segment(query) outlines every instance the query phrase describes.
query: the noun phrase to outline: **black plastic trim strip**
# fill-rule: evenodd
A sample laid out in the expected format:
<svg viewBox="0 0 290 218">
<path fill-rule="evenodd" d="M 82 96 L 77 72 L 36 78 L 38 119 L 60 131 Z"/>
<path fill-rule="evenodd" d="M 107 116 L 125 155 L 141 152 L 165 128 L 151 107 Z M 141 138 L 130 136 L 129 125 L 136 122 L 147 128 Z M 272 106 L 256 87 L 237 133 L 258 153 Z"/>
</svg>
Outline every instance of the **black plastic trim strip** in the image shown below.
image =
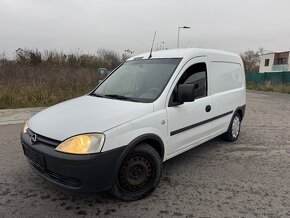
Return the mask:
<svg viewBox="0 0 290 218">
<path fill-rule="evenodd" d="M 37 135 L 37 140 L 38 142 L 42 142 L 47 145 L 52 147 L 56 147 L 62 142 L 60 141 L 59 141 L 52 139 L 46 137 L 38 134 L 34 132 L 30 129 L 27 129 L 27 132 L 30 137 L 35 134 Z"/>
<path fill-rule="evenodd" d="M 171 136 L 175 135 L 188 130 L 199 126 L 215 120 L 231 114 L 234 112 L 232 111 L 227 112 L 225 113 L 214 117 L 200 122 L 189 126 L 185 127 L 182 128 L 171 132 L 170 135 Z"/>
</svg>

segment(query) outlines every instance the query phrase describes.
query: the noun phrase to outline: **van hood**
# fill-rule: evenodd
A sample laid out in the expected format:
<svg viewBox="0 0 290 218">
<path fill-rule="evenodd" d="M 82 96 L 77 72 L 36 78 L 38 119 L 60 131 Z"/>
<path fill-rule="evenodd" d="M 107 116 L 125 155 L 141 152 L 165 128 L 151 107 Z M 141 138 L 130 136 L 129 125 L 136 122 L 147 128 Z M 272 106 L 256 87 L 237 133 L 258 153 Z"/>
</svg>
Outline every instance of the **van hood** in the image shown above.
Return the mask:
<svg viewBox="0 0 290 218">
<path fill-rule="evenodd" d="M 38 134 L 55 140 L 62 141 L 72 136 L 84 133 L 100 132 L 104 132 L 110 129 L 153 112 L 153 103 L 144 103 L 125 101 L 120 100 L 103 98 L 92 96 L 83 96 L 78 98 L 67 101 L 48 108 L 40 112 L 31 118 L 28 123 L 29 128 L 34 132 Z"/>
</svg>

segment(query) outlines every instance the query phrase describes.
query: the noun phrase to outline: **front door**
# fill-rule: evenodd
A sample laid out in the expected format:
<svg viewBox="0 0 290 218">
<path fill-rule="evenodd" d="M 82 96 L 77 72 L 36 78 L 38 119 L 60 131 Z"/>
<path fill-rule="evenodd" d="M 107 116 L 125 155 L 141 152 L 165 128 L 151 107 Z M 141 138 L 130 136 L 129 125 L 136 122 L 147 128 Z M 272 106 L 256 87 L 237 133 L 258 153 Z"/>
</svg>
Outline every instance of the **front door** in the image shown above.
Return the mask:
<svg viewBox="0 0 290 218">
<path fill-rule="evenodd" d="M 176 155 L 198 144 L 202 140 L 208 137 L 212 132 L 214 127 L 212 125 L 209 121 L 213 116 L 212 104 L 212 100 L 208 93 L 207 68 L 207 57 L 197 57 L 186 63 L 185 65 L 177 77 L 171 89 L 167 107 L 168 121 L 168 158 Z M 179 84 L 189 84 L 187 83 L 194 84 L 196 99 L 192 102 L 186 102 L 180 105 L 176 102 L 177 88 Z"/>
</svg>

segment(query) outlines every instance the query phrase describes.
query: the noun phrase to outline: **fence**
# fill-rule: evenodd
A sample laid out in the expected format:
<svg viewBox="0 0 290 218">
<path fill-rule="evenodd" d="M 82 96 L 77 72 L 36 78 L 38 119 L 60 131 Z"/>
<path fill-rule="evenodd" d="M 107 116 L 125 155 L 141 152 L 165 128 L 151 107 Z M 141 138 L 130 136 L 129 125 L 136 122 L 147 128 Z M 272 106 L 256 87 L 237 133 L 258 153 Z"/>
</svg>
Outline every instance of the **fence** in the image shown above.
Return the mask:
<svg viewBox="0 0 290 218">
<path fill-rule="evenodd" d="M 286 84 L 290 84 L 290 72 L 272 72 L 270 73 L 246 73 L 246 81 L 250 83 L 259 84 L 264 83 L 270 81 L 274 83 Z"/>
</svg>

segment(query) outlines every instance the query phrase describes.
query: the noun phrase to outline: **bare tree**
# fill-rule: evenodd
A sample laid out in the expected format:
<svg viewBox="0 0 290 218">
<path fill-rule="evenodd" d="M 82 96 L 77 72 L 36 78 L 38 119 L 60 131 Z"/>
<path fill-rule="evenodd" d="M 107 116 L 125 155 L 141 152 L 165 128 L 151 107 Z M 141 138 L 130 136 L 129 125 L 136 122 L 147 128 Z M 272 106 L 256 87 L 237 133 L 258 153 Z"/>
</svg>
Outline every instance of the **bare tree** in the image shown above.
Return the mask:
<svg viewBox="0 0 290 218">
<path fill-rule="evenodd" d="M 25 49 L 19 48 L 15 51 L 16 61 L 19 64 L 31 64 L 36 65 L 41 63 L 42 61 L 42 56 L 41 52 L 40 52 L 36 49 Z"/>
<path fill-rule="evenodd" d="M 244 63 L 245 71 L 248 72 L 257 72 L 259 71 L 260 57 L 262 55 L 271 52 L 271 51 L 266 49 L 262 47 L 260 47 L 257 51 L 253 50 L 248 50 L 240 54 L 241 57 Z"/>
<path fill-rule="evenodd" d="M 119 65 L 122 61 L 121 58 L 118 53 L 112 50 L 106 49 L 99 49 L 97 53 L 98 59 L 99 59 L 104 63 L 106 64 L 109 69 L 112 69 Z"/>
<path fill-rule="evenodd" d="M 0 55 L 0 64 L 3 64 L 7 62 L 6 52 L 4 50 Z"/>
<path fill-rule="evenodd" d="M 240 54 L 241 57 L 244 63 L 245 71 L 248 72 L 258 72 L 259 70 L 259 62 L 260 58 L 259 58 L 261 53 L 258 51 L 250 50 L 248 50 Z"/>
<path fill-rule="evenodd" d="M 156 44 L 155 49 L 155 51 L 166 50 L 167 50 L 167 48 L 164 41 L 161 42 Z"/>
<path fill-rule="evenodd" d="M 267 49 L 263 47 L 260 47 L 258 50 L 259 55 L 268 54 L 266 53 L 271 53 L 272 51 Z"/>
<path fill-rule="evenodd" d="M 133 54 L 135 52 L 129 49 L 127 49 L 123 51 L 125 52 L 122 54 L 122 61 L 124 61 L 131 57 Z"/>
</svg>

